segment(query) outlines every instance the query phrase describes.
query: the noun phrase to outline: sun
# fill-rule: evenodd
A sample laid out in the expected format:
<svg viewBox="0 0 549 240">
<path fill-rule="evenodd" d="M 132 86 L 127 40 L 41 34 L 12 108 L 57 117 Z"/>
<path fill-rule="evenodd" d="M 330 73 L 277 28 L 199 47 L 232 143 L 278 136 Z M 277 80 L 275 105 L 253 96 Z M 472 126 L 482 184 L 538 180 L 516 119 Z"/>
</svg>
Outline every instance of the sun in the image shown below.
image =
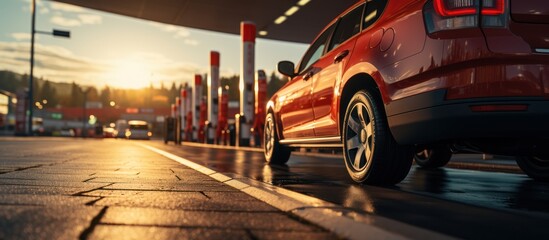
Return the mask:
<svg viewBox="0 0 549 240">
<path fill-rule="evenodd" d="M 152 74 L 151 65 L 142 60 L 128 58 L 130 59 L 123 59 L 118 61 L 114 64 L 112 70 L 108 73 L 107 73 L 109 81 L 108 85 L 119 88 L 132 89 L 137 89 L 147 87 L 151 83 L 152 79 Z"/>
</svg>

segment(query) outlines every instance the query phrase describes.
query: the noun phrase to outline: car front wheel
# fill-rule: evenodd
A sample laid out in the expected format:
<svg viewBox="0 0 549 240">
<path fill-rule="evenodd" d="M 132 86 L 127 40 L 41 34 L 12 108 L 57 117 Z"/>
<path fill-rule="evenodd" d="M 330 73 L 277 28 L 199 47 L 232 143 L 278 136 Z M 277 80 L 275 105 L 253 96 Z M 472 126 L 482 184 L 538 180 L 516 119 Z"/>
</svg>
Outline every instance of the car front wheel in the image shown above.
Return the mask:
<svg viewBox="0 0 549 240">
<path fill-rule="evenodd" d="M 279 140 L 276 129 L 276 125 L 273 113 L 269 113 L 266 117 L 264 131 L 264 153 L 266 161 L 270 164 L 285 164 L 289 159 L 291 152 L 289 148 L 279 143 Z"/>
<path fill-rule="evenodd" d="M 411 147 L 398 145 L 389 130 L 386 118 L 381 103 L 370 92 L 360 91 L 353 96 L 347 107 L 342 131 L 344 151 L 344 157 L 347 170 L 353 180 L 360 183 L 362 182 L 370 184 L 395 184 L 403 180 L 409 172 L 412 163 L 413 151 Z"/>
</svg>

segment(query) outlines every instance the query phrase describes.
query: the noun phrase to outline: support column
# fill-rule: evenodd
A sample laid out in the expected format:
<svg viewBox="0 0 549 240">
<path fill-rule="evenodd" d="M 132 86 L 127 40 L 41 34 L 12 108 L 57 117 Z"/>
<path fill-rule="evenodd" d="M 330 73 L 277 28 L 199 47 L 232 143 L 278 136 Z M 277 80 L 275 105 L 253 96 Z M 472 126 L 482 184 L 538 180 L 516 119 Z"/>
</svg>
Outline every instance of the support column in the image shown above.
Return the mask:
<svg viewBox="0 0 549 240">
<path fill-rule="evenodd" d="M 171 105 L 171 115 L 170 115 L 173 119 L 176 115 L 176 109 L 177 109 L 175 104 L 173 102 Z"/>
<path fill-rule="evenodd" d="M 218 115 L 219 93 L 218 95 L 219 77 L 220 56 L 219 52 L 211 51 L 210 54 L 210 65 L 211 65 L 209 78 L 208 79 L 208 105 L 207 103 L 208 110 L 208 114 L 207 118 L 209 123 L 206 127 L 207 127 L 207 137 L 208 135 L 207 143 L 217 143 L 218 139 L 217 138 L 216 130 L 218 125 Z"/>
<path fill-rule="evenodd" d="M 193 141 L 198 141 L 198 133 L 200 117 L 200 107 L 202 104 L 202 76 L 198 74 L 195 74 L 195 78 L 193 90 L 193 94 L 192 115 L 193 120 L 192 127 L 192 137 Z"/>
<path fill-rule="evenodd" d="M 173 129 L 175 130 L 173 132 L 174 136 L 174 140 L 175 144 L 180 144 L 181 142 L 180 126 L 181 124 L 181 114 L 182 104 L 181 97 L 176 97 L 175 100 L 175 110 L 173 118 L 174 118 L 174 125 Z"/>
<path fill-rule="evenodd" d="M 236 118 L 237 120 L 237 146 L 249 146 L 251 126 L 253 122 L 253 90 L 255 66 L 255 47 L 256 27 L 254 23 L 250 22 L 241 22 L 241 35 L 242 39 L 241 54 L 241 66 L 239 87 L 240 93 L 240 117 Z"/>
<path fill-rule="evenodd" d="M 180 139 L 182 141 L 186 138 L 184 129 L 186 125 L 187 103 L 187 89 L 188 85 L 186 82 L 181 88 L 180 92 L 181 104 L 179 119 L 180 119 L 179 129 L 176 130 L 179 131 Z"/>
<path fill-rule="evenodd" d="M 218 123 L 216 131 L 216 135 L 219 142 L 223 145 L 229 145 L 229 140 L 228 117 L 228 95 L 229 87 L 227 86 L 223 87 L 219 86 L 218 93 L 220 101 L 219 106 L 219 110 Z"/>
<path fill-rule="evenodd" d="M 185 90 L 187 94 L 185 100 L 186 109 L 185 118 L 186 125 L 185 126 L 185 141 L 192 141 L 193 139 L 193 100 L 193 88 L 187 85 Z"/>
</svg>

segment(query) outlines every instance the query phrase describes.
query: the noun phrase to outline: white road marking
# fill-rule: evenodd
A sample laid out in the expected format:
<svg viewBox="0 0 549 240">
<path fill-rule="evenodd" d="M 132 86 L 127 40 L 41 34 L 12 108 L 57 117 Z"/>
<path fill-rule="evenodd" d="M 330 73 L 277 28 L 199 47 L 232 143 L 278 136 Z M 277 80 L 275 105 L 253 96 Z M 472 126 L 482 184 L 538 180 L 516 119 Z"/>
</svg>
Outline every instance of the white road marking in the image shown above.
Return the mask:
<svg viewBox="0 0 549 240">
<path fill-rule="evenodd" d="M 272 206 L 280 210 L 300 217 L 308 221 L 324 228 L 346 239 L 393 239 L 397 240 L 404 239 L 456 239 L 449 236 L 438 233 L 379 216 L 356 212 L 323 200 L 261 182 L 250 179 L 254 186 L 225 175 L 181 157 L 148 145 L 140 143 L 135 143 L 141 146 L 211 177 L 216 180 L 239 190 Z"/>
</svg>

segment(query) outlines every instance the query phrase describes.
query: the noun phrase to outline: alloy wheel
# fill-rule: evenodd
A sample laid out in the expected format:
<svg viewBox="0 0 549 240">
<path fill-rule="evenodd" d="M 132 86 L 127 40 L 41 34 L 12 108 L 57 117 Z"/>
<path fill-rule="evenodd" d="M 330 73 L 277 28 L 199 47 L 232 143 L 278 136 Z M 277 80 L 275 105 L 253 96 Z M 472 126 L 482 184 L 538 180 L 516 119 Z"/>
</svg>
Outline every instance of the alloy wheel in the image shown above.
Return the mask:
<svg viewBox="0 0 549 240">
<path fill-rule="evenodd" d="M 348 166 L 352 167 L 354 171 L 362 171 L 370 166 L 373 153 L 374 145 L 374 133 L 373 118 L 366 105 L 362 103 L 357 103 L 352 107 L 347 123 L 346 128 L 347 134 L 345 134 L 346 138 L 346 150 L 349 157 L 347 160 Z"/>
<path fill-rule="evenodd" d="M 273 152 L 274 140 L 275 142 L 274 133 L 274 122 L 273 124 L 272 118 L 267 118 L 265 126 L 264 141 L 264 147 L 265 155 L 269 157 L 271 157 Z"/>
</svg>

